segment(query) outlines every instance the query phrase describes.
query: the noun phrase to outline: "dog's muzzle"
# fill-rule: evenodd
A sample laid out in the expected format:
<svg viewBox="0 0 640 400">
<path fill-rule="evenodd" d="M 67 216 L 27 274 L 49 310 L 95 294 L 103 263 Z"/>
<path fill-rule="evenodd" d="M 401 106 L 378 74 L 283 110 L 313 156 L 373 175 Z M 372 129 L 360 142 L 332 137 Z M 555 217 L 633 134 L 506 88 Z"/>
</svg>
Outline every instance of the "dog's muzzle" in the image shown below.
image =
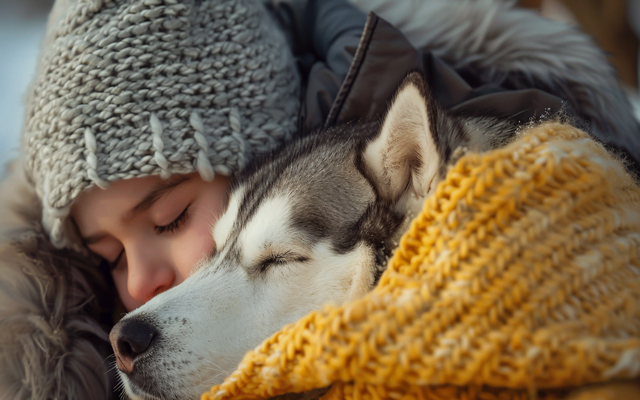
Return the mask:
<svg viewBox="0 0 640 400">
<path fill-rule="evenodd" d="M 133 372 L 136 360 L 149 349 L 158 333 L 156 329 L 150 324 L 142 320 L 134 318 L 121 321 L 114 326 L 109 335 L 110 342 L 114 350 L 118 369 L 125 374 L 129 375 Z"/>
</svg>

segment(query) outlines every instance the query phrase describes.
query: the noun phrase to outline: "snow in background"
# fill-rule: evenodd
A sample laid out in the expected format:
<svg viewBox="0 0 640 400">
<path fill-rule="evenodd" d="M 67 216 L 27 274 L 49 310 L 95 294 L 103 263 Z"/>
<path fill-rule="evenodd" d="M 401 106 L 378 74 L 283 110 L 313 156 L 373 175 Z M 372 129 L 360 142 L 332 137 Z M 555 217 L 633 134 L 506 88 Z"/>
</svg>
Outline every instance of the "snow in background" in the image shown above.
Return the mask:
<svg viewBox="0 0 640 400">
<path fill-rule="evenodd" d="M 43 38 L 50 2 L 45 0 L 0 0 L 0 165 L 4 166 L 6 162 L 15 157 L 18 153 L 19 137 L 24 117 L 24 100 L 27 88 L 35 71 L 37 57 L 40 45 Z"/>
</svg>

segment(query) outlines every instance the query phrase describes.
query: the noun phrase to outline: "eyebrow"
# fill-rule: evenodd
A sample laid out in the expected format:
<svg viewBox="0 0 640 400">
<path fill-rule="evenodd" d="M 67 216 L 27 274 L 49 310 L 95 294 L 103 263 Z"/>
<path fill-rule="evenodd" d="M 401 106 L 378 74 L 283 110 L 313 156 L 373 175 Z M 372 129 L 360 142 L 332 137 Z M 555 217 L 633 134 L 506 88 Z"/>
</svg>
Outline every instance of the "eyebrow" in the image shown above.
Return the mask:
<svg viewBox="0 0 640 400">
<path fill-rule="evenodd" d="M 149 192 L 148 192 L 142 200 L 122 217 L 123 221 L 128 221 L 134 218 L 141 213 L 149 209 L 159 200 L 180 185 L 191 179 L 189 176 L 181 175 L 177 175 L 155 185 L 155 187 Z M 96 234 L 81 238 L 83 239 L 85 245 L 93 244 L 101 240 L 108 235 L 104 234 Z"/>
<path fill-rule="evenodd" d="M 158 183 L 153 190 L 148 193 L 132 210 L 128 212 L 124 219 L 128 220 L 145 211 L 152 207 L 156 202 L 180 185 L 190 179 L 190 177 L 182 175 L 177 175 L 163 182 Z"/>
</svg>

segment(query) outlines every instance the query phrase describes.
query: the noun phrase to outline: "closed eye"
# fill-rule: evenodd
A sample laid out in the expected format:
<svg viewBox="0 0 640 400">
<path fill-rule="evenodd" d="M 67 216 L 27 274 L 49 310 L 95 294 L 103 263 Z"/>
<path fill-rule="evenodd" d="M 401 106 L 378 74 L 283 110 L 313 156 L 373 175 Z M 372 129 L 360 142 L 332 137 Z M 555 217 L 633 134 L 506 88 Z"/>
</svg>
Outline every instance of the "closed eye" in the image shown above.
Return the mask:
<svg viewBox="0 0 640 400">
<path fill-rule="evenodd" d="M 295 254 L 291 251 L 287 251 L 282 253 L 274 253 L 269 255 L 265 258 L 259 263 L 259 267 L 260 272 L 266 271 L 269 267 L 274 266 L 280 265 L 293 262 L 304 262 L 308 261 L 308 257 L 303 256 Z"/>
<path fill-rule="evenodd" d="M 123 248 L 118 255 L 114 261 L 106 261 L 107 265 L 108 265 L 109 271 L 113 271 L 117 267 L 125 252 L 124 248 Z"/>
<path fill-rule="evenodd" d="M 162 226 L 155 226 L 154 229 L 156 233 L 161 234 L 166 232 L 173 233 L 183 225 L 186 221 L 188 216 L 188 212 L 190 205 L 188 205 L 176 219 L 170 223 L 166 225 Z"/>
</svg>

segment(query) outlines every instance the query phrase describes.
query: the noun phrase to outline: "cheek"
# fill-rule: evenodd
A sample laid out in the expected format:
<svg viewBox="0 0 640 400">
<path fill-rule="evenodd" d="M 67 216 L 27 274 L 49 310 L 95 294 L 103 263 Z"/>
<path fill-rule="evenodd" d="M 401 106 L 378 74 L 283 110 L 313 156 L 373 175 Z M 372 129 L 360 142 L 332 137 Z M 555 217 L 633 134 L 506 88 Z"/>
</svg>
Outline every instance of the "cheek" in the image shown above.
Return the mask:
<svg viewBox="0 0 640 400">
<path fill-rule="evenodd" d="M 187 277 L 196 263 L 204 257 L 210 255 L 213 251 L 215 246 L 210 227 L 215 219 L 208 213 L 208 217 L 199 213 L 195 213 L 191 222 L 188 229 L 180 239 L 174 243 L 174 252 L 176 261 L 176 266 L 181 277 L 181 281 Z"/>
<path fill-rule="evenodd" d="M 134 299 L 129 293 L 128 289 L 128 274 L 126 269 L 118 269 L 111 272 L 115 286 L 120 299 L 121 299 L 122 303 L 127 311 L 131 311 L 143 305 L 145 302 Z"/>
</svg>

